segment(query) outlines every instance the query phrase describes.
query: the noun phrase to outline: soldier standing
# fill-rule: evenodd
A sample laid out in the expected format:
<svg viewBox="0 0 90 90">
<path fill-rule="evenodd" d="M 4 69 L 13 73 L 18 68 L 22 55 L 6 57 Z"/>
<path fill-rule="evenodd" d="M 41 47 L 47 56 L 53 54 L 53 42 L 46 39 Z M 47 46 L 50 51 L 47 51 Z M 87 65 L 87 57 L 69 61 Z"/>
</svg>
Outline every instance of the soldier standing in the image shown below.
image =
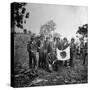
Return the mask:
<svg viewBox="0 0 90 90">
<path fill-rule="evenodd" d="M 49 46 L 50 40 L 49 42 L 50 38 L 48 37 L 46 37 L 46 40 L 44 42 L 44 46 L 43 51 L 44 49 L 43 54 L 43 64 L 45 65 L 43 65 L 46 69 L 47 65 L 46 59 L 48 52 L 49 54 Z"/>
<path fill-rule="evenodd" d="M 88 55 L 88 42 L 85 42 L 84 54 L 85 52 L 84 57 L 83 64 L 85 64 L 86 58 Z"/>
<path fill-rule="evenodd" d="M 50 37 L 46 37 L 46 40 L 44 42 L 44 48 L 47 53 L 49 52 L 48 48 L 50 41 Z"/>
<path fill-rule="evenodd" d="M 75 43 L 75 39 L 73 38 L 71 39 L 70 48 L 70 63 L 69 64 L 72 68 L 73 64 L 73 60 L 75 52 L 76 47 L 74 41 Z"/>
<path fill-rule="evenodd" d="M 80 55 L 81 53 L 80 57 L 81 61 L 83 58 L 83 65 L 85 61 L 85 47 L 83 38 L 79 40 L 81 41 L 80 45 Z"/>
<path fill-rule="evenodd" d="M 56 39 L 56 47 L 60 50 L 61 50 L 61 46 L 60 39 L 58 36 Z"/>
<path fill-rule="evenodd" d="M 61 47 L 63 51 L 65 49 L 69 46 L 69 44 L 67 38 L 65 38 L 67 37 L 63 38 L 63 42 Z M 67 66 L 67 59 L 64 63 L 64 66 Z"/>
<path fill-rule="evenodd" d="M 30 41 L 27 45 L 27 49 L 29 53 L 29 68 L 36 70 L 37 70 L 38 66 L 39 56 L 39 54 L 37 50 L 37 41 L 36 43 L 35 38 L 36 37 L 32 36 Z"/>
<path fill-rule="evenodd" d="M 56 43 L 53 41 L 51 41 L 48 46 L 48 53 L 52 51 L 53 50 L 54 50 L 56 54 Z"/>
<path fill-rule="evenodd" d="M 38 41 L 39 45 L 39 67 L 42 67 L 43 65 L 43 63 L 44 59 L 43 61 L 44 57 L 43 59 L 44 55 L 44 36 L 41 35 L 40 38 L 39 43 Z"/>
</svg>

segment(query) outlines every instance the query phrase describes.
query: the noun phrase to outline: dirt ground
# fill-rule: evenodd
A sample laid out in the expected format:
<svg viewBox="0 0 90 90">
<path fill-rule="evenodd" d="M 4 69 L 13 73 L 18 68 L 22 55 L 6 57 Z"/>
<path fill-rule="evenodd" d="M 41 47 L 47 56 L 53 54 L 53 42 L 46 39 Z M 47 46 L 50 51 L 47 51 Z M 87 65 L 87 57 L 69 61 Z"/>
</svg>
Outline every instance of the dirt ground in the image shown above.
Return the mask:
<svg viewBox="0 0 90 90">
<path fill-rule="evenodd" d="M 14 70 L 15 74 L 14 77 L 15 83 L 14 81 L 15 87 L 23 87 L 36 86 L 40 86 L 55 85 L 73 84 L 88 83 L 88 63 L 86 58 L 86 63 L 87 64 L 83 65 L 82 64 L 83 61 L 78 57 L 77 59 L 77 54 L 74 58 L 74 66 L 72 67 L 66 66 L 68 67 L 63 66 L 63 65 L 59 67 L 59 69 L 56 73 L 55 71 L 51 72 L 51 73 L 45 70 L 46 69 L 39 68 L 37 72 L 33 72 L 33 71 L 29 69 L 28 61 L 29 61 L 27 49 L 26 46 L 27 48 L 27 42 L 29 41 L 30 37 L 30 35 L 18 34 L 15 35 L 14 44 Z"/>
</svg>

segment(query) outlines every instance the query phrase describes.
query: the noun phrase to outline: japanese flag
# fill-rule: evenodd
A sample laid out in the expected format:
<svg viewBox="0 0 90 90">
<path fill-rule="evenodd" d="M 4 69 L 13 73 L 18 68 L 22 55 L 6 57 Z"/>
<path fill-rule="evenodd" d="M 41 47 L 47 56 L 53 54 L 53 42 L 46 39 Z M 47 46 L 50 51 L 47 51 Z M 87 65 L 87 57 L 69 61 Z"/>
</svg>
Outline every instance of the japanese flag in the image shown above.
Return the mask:
<svg viewBox="0 0 90 90">
<path fill-rule="evenodd" d="M 71 59 L 70 58 L 70 46 L 67 47 L 67 48 L 63 50 L 59 50 L 58 48 L 56 49 L 57 53 L 57 59 L 63 61 Z"/>
</svg>

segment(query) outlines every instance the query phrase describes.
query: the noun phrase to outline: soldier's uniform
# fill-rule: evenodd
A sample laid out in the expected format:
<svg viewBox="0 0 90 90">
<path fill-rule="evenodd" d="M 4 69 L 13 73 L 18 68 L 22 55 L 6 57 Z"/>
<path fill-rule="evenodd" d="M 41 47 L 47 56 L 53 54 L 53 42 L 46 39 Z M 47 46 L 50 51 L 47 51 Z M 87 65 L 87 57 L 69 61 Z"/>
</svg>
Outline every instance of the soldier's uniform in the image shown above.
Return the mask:
<svg viewBox="0 0 90 90">
<path fill-rule="evenodd" d="M 49 43 L 48 48 L 48 53 L 54 50 L 56 54 L 56 43 L 52 41 L 52 42 Z"/>
<path fill-rule="evenodd" d="M 46 37 L 46 40 L 44 42 L 44 51 L 45 49 L 48 54 L 49 51 L 49 47 L 48 47 L 50 42 L 49 41 L 49 37 Z"/>
<path fill-rule="evenodd" d="M 39 55 L 37 48 L 37 43 L 34 38 L 31 37 L 31 41 L 27 44 L 27 49 L 29 53 L 29 67 L 33 69 L 37 70 L 38 67 Z"/>
<path fill-rule="evenodd" d="M 44 60 L 43 56 L 44 58 L 44 40 L 40 40 L 39 43 L 39 67 L 43 67 L 44 63 L 43 62 Z"/>
<path fill-rule="evenodd" d="M 48 36 L 44 42 L 43 51 L 43 61 L 42 61 L 44 65 L 43 65 L 46 69 L 47 67 L 47 63 L 46 59 L 47 55 L 49 52 L 49 45 L 50 41 L 49 43 L 49 38 Z"/>
<path fill-rule="evenodd" d="M 66 49 L 69 45 L 68 40 L 67 42 L 67 38 L 62 39 L 64 40 L 64 41 L 61 46 L 62 50 Z M 64 63 L 64 66 L 67 66 L 67 59 Z"/>
<path fill-rule="evenodd" d="M 56 38 L 56 46 L 60 51 L 62 48 L 61 45 L 62 47 L 60 40 L 60 38 Z"/>
<path fill-rule="evenodd" d="M 70 61 L 69 65 L 72 66 L 73 66 L 73 60 L 75 53 L 76 46 L 74 42 L 74 41 L 73 37 L 71 40 L 70 47 Z"/>
<path fill-rule="evenodd" d="M 81 53 L 80 59 L 83 60 L 83 65 L 85 62 L 85 47 L 84 42 L 85 41 L 81 40 L 80 47 L 80 55 Z"/>
<path fill-rule="evenodd" d="M 84 51 L 84 44 L 85 43 L 81 42 L 80 47 L 80 53 L 83 57 Z"/>
<path fill-rule="evenodd" d="M 83 55 L 85 56 L 84 59 L 83 64 L 85 64 L 86 58 L 88 55 L 88 44 L 89 43 L 85 42 L 85 46 L 84 51 L 85 54 Z"/>
<path fill-rule="evenodd" d="M 58 60 L 57 59 L 56 54 L 54 50 L 53 50 L 49 52 L 46 59 L 47 63 L 47 69 L 50 71 L 54 70 L 53 69 L 54 61 Z"/>
</svg>

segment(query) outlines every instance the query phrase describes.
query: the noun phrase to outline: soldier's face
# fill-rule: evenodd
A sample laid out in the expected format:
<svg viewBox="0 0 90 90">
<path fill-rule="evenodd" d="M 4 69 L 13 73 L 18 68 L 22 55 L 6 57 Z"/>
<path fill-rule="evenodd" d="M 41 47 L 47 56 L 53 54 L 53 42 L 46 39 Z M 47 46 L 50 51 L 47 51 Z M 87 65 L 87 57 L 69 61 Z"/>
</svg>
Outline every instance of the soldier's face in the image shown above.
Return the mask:
<svg viewBox="0 0 90 90">
<path fill-rule="evenodd" d="M 72 43 L 74 43 L 74 40 L 71 40 Z"/>
<path fill-rule="evenodd" d="M 65 39 L 64 42 L 65 43 L 68 41 Z"/>
<path fill-rule="evenodd" d="M 49 38 L 45 39 L 48 41 L 49 41 Z"/>
</svg>

